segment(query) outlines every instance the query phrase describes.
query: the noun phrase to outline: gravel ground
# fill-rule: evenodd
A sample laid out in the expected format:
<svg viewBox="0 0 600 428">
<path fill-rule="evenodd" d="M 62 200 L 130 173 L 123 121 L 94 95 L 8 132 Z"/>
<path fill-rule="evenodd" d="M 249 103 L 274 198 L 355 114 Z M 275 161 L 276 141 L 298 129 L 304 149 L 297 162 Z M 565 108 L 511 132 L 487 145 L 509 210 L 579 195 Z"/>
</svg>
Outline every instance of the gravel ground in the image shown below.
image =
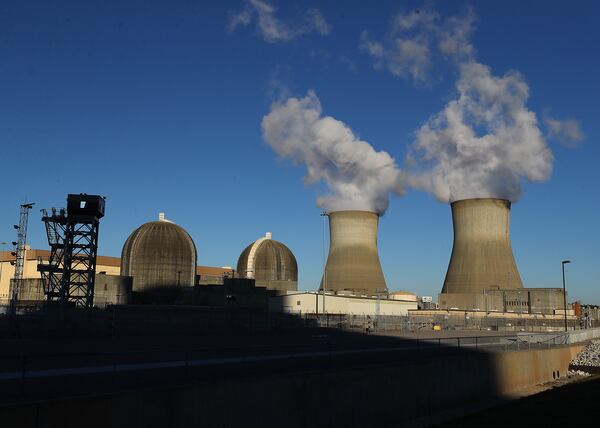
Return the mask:
<svg viewBox="0 0 600 428">
<path fill-rule="evenodd" d="M 600 340 L 595 340 L 588 344 L 584 350 L 578 354 L 576 358 L 571 362 L 572 365 L 585 366 L 600 367 Z"/>
</svg>

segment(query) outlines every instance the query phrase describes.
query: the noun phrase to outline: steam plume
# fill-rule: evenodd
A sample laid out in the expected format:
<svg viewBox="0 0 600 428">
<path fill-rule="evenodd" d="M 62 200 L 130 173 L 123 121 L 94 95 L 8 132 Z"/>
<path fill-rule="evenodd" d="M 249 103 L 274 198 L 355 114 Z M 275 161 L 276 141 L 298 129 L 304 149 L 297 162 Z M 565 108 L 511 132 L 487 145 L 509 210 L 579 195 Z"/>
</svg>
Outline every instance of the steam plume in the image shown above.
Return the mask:
<svg viewBox="0 0 600 428">
<path fill-rule="evenodd" d="M 529 89 L 522 76 L 515 72 L 510 72 L 501 77 L 493 76 L 488 66 L 472 61 L 460 64 L 460 77 L 457 83 L 458 98 L 448 103 L 443 110 L 427 121 L 418 131 L 412 154 L 421 170 L 410 178 L 413 186 L 432 192 L 440 201 L 451 201 L 468 198 L 487 197 L 501 198 L 516 201 L 521 196 L 521 178 L 533 181 L 545 181 L 551 176 L 553 156 L 540 131 L 535 113 L 529 110 L 526 105 Z"/>
<path fill-rule="evenodd" d="M 409 153 L 407 160 L 412 169 L 409 181 L 411 186 L 431 192 L 441 201 L 448 202 L 462 199 L 484 197 L 504 198 L 513 201 L 520 199 L 522 180 L 546 181 L 552 173 L 553 156 L 539 128 L 536 114 L 528 109 L 529 86 L 519 72 L 511 71 L 501 76 L 494 76 L 490 68 L 474 59 L 475 50 L 468 39 L 476 17 L 470 9 L 465 17 L 448 17 L 434 33 L 438 39 L 437 48 L 442 55 L 456 64 L 460 75 L 456 83 L 457 98 L 447 103 L 441 111 L 430 118 L 416 133 L 416 140 Z M 424 30 L 431 31 L 431 23 Z"/>
<path fill-rule="evenodd" d="M 317 198 L 317 205 L 330 211 L 347 210 L 351 209 L 373 211 L 383 214 L 388 206 L 388 194 L 392 192 L 400 195 L 404 193 L 402 174 L 392 157 L 384 151 L 377 152 L 370 144 L 359 139 L 346 124 L 329 116 L 322 116 L 322 109 L 319 99 L 313 91 L 309 91 L 305 97 L 300 99 L 292 97 L 283 102 L 273 104 L 270 113 L 262 119 L 262 131 L 264 139 L 278 155 L 295 163 L 306 165 L 307 173 L 305 179 L 307 186 L 322 180 L 328 186 L 329 194 Z"/>
</svg>

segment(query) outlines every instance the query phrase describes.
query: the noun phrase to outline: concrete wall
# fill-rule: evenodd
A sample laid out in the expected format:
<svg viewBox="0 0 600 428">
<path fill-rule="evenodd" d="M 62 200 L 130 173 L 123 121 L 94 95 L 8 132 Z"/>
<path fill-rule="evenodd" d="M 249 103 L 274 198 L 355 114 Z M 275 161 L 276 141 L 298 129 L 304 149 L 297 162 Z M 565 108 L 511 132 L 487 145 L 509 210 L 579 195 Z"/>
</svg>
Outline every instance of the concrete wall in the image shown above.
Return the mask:
<svg viewBox="0 0 600 428">
<path fill-rule="evenodd" d="M 132 277 L 116 275 L 97 274 L 95 277 L 94 298 L 94 306 L 99 307 L 103 307 L 109 304 L 123 305 L 131 302 L 132 285 L 133 281 Z"/>
<path fill-rule="evenodd" d="M 600 338 L 600 328 L 594 328 L 590 329 L 572 331 L 567 334 L 567 343 L 573 344 L 583 342 L 590 340 L 594 340 Z"/>
<path fill-rule="evenodd" d="M 149 388 L 93 397 L 64 399 L 0 408 L 0 419 L 6 426 L 33 427 L 119 427 L 186 427 L 190 426 L 233 427 L 247 426 L 305 428 L 333 427 L 416 426 L 430 425 L 504 399 L 520 388 L 550 381 L 566 374 L 569 363 L 581 346 L 491 354 L 466 352 L 438 358 L 421 359 L 395 364 L 365 366 L 361 368 L 336 370 L 332 362 L 320 371 L 256 377 L 239 375 L 234 377 L 220 376 L 181 386 Z"/>
<path fill-rule="evenodd" d="M 493 311 L 504 312 L 504 307 L 503 298 L 501 294 L 495 293 L 488 294 L 478 293 L 440 293 L 438 296 L 438 301 L 440 309 L 453 309 L 466 310 Z"/>
<path fill-rule="evenodd" d="M 404 301 L 392 299 L 381 299 L 362 297 L 357 297 L 325 294 L 325 312 L 331 314 L 372 315 L 407 315 L 409 310 L 417 310 L 417 301 Z M 304 314 L 323 313 L 323 295 L 319 293 L 308 293 L 297 293 L 271 297 L 270 302 L 270 311 L 280 312 Z"/>
<path fill-rule="evenodd" d="M 132 283 L 132 278 L 118 275 L 113 275 L 97 274 L 95 279 L 94 300 L 94 306 L 99 307 L 104 307 L 108 304 L 126 304 L 130 303 Z M 19 291 L 19 302 L 22 304 L 43 302 L 46 299 L 41 278 L 29 278 L 22 280 Z M 14 286 L 14 280 L 11 280 L 11 287 Z"/>
</svg>

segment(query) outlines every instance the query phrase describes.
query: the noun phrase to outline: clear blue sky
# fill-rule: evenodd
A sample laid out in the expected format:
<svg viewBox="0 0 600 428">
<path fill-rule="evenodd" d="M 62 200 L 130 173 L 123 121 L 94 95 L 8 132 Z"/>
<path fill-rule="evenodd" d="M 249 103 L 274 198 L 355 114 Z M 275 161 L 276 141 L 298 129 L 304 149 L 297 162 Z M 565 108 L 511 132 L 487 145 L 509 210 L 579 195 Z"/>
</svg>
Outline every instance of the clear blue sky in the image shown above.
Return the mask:
<svg viewBox="0 0 600 428">
<path fill-rule="evenodd" d="M 314 88 L 326 113 L 348 124 L 360 137 L 401 162 L 417 128 L 454 96 L 455 71 L 447 64 L 435 64 L 432 82 L 422 86 L 373 67 L 373 59 L 359 48 L 361 31 L 367 30 L 373 38 L 383 39 L 395 13 L 424 7 L 422 2 L 397 2 L 332 1 L 312 2 L 269 0 L 277 9 L 274 15 L 291 33 L 279 40 L 265 40 L 254 11 L 248 23 L 229 30 L 230 17 L 252 5 L 243 1 L 52 1 L 4 0 L 0 5 L 0 140 L 3 180 L 0 216 L 0 241 L 12 241 L 20 202 L 37 202 L 30 221 L 30 245 L 40 248 L 47 246 L 38 208 L 64 205 L 67 193 L 97 193 L 107 196 L 107 214 L 101 225 L 100 254 L 118 256 L 129 233 L 142 223 L 156 219 L 159 211 L 187 229 L 197 244 L 200 265 L 234 265 L 243 247 L 268 231 L 291 248 L 299 261 L 300 289 L 316 289 L 322 269 L 322 220 L 314 200 L 320 189 L 303 186 L 304 169 L 279 160 L 261 137 L 260 121 L 282 88 L 299 97 Z M 554 172 L 547 183 L 525 184 L 523 197 L 512 209 L 512 244 L 526 287 L 560 287 L 560 259 L 572 258 L 567 280 L 572 297 L 600 305 L 600 197 L 598 98 L 600 94 L 600 31 L 597 25 L 600 5 L 589 1 L 507 1 L 471 3 L 479 21 L 471 38 L 479 59 L 500 76 L 510 69 L 520 70 L 531 88 L 528 107 L 539 115 L 579 120 L 586 138 L 578 149 L 570 149 L 548 139 L 554 155 Z M 394 198 L 380 224 L 380 256 L 389 288 L 414 290 L 421 295 L 436 295 L 441 288 L 452 246 L 451 209 L 424 192 L 410 191 L 404 198 Z M 462 11 L 469 3 L 429 2 L 444 17 Z M 317 7 L 327 27 L 310 27 L 305 18 Z"/>
</svg>

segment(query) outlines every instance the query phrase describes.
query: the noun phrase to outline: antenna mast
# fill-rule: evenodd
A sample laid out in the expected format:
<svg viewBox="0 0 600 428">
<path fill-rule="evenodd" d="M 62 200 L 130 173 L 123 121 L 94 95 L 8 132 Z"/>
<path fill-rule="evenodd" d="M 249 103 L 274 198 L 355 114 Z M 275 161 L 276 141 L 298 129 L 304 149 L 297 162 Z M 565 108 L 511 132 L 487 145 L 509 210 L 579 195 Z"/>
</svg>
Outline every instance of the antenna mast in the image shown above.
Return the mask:
<svg viewBox="0 0 600 428">
<path fill-rule="evenodd" d="M 14 278 L 10 295 L 10 313 L 15 315 L 19 296 L 20 286 L 22 281 L 25 261 L 27 231 L 29 211 L 33 207 L 34 203 L 20 205 L 20 217 L 19 224 L 13 226 L 18 232 L 18 238 L 16 246 L 15 257 L 15 269 Z"/>
</svg>

